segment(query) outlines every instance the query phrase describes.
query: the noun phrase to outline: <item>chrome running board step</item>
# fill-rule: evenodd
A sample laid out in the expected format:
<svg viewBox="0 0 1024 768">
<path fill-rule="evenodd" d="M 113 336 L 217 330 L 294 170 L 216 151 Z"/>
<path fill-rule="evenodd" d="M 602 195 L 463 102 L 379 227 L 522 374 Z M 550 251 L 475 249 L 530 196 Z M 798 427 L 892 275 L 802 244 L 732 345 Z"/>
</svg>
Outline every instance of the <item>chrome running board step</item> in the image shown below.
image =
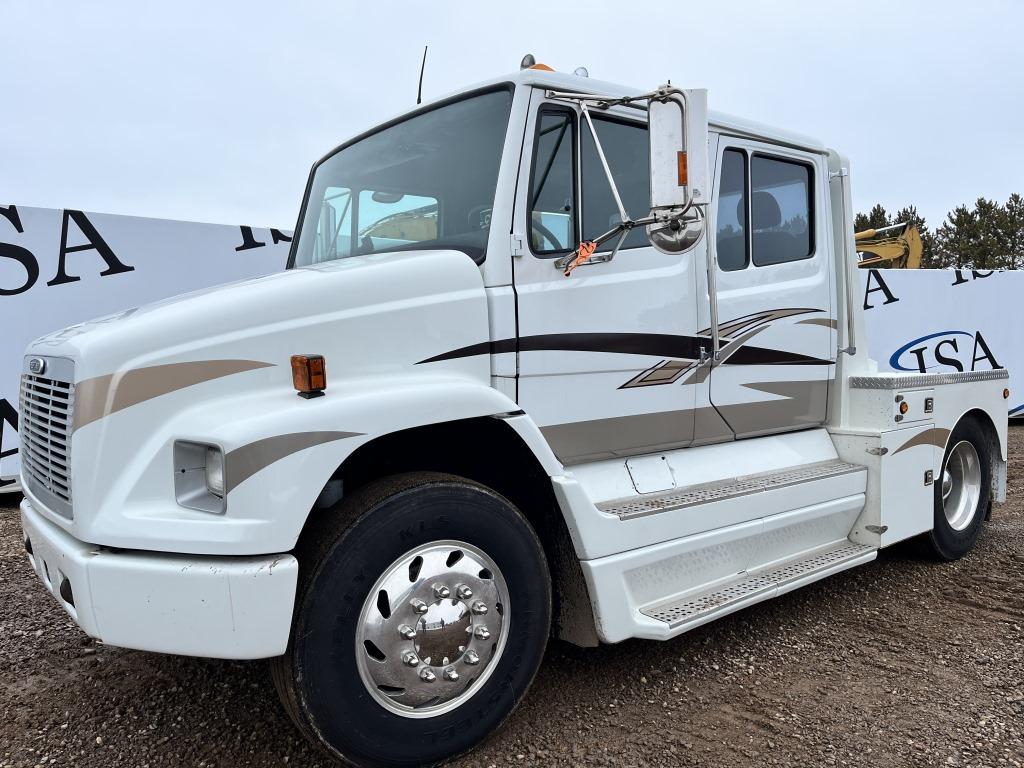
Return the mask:
<svg viewBox="0 0 1024 768">
<path fill-rule="evenodd" d="M 836 459 L 791 467 L 767 472 L 736 477 L 674 489 L 670 491 L 642 495 L 605 502 L 598 505 L 600 511 L 616 515 L 624 520 L 735 498 L 847 474 L 866 471 L 866 467 Z"/>
<path fill-rule="evenodd" d="M 643 607 L 639 610 L 643 615 L 667 625 L 674 635 L 689 630 L 749 605 L 778 596 L 801 586 L 875 559 L 877 552 L 876 548 L 842 540 L 789 560 L 770 564 L 758 570 L 742 573 L 735 579 L 717 584 L 709 591 L 693 592 L 681 597 Z"/>
</svg>

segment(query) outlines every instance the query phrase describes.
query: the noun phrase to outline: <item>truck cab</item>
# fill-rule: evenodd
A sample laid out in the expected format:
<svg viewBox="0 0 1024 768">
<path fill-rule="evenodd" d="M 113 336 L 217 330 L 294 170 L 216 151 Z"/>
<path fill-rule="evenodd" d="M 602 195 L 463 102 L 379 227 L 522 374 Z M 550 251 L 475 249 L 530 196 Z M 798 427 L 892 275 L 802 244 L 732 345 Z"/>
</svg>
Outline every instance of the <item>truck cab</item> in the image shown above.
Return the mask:
<svg viewBox="0 0 1024 768">
<path fill-rule="evenodd" d="M 857 285 L 848 160 L 812 138 L 705 110 L 706 93 L 663 87 L 647 92 L 531 67 L 418 107 L 347 142 L 313 165 L 285 272 L 195 293 L 61 330 L 34 342 L 26 352 L 21 392 L 22 518 L 28 559 L 47 588 L 87 634 L 112 645 L 158 652 L 238 659 L 271 658 L 275 684 L 296 726 L 337 758 L 360 764 L 429 765 L 469 749 L 503 721 L 533 680 L 550 634 L 584 646 L 636 638 L 667 640 L 733 611 L 874 559 L 879 549 L 916 536 L 940 560 L 969 552 L 993 503 L 1006 496 L 1006 371 L 911 375 L 879 373 L 867 350 Z"/>
</svg>

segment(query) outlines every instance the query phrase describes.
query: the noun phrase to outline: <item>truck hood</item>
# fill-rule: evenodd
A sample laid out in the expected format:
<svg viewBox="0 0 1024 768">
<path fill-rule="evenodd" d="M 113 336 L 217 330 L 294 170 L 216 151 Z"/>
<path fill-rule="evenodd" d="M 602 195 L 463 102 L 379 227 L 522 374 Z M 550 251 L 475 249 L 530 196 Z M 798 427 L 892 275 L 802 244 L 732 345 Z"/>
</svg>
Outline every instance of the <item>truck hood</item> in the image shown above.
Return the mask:
<svg viewBox="0 0 1024 768">
<path fill-rule="evenodd" d="M 213 359 L 257 362 L 287 370 L 290 354 L 321 353 L 337 364 L 343 356 L 345 371 L 375 372 L 412 364 L 458 346 L 488 340 L 486 299 L 480 269 L 464 254 L 451 250 L 373 254 L 334 261 L 194 292 L 79 324 L 39 338 L 29 346 L 30 354 L 74 359 L 76 381 L 170 363 Z"/>
</svg>

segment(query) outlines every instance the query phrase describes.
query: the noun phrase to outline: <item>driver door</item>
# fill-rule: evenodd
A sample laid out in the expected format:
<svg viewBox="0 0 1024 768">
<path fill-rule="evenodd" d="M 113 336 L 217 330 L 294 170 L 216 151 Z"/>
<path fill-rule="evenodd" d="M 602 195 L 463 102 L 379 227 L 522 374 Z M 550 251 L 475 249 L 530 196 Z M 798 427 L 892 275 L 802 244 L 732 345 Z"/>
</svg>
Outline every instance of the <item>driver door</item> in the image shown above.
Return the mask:
<svg viewBox="0 0 1024 768">
<path fill-rule="evenodd" d="M 696 269 L 704 264 L 703 245 L 679 256 L 660 254 L 650 244 L 641 228 L 631 232 L 613 261 L 585 263 L 566 278 L 554 263 L 574 249 L 582 237 L 593 238 L 618 222 L 617 209 L 588 128 L 574 105 L 546 100 L 542 90 L 534 89 L 515 205 L 514 240 L 523 242 L 519 253 L 512 258 L 518 317 L 518 400 L 536 422 L 563 464 L 638 454 L 686 446 L 693 439 L 695 390 L 706 384 L 697 369 L 700 350 L 708 340 L 697 338 Z M 612 114 L 591 115 L 628 214 L 635 219 L 649 213 L 648 140 L 642 113 L 624 109 Z M 614 243 L 608 243 L 596 255 L 610 251 Z"/>
</svg>

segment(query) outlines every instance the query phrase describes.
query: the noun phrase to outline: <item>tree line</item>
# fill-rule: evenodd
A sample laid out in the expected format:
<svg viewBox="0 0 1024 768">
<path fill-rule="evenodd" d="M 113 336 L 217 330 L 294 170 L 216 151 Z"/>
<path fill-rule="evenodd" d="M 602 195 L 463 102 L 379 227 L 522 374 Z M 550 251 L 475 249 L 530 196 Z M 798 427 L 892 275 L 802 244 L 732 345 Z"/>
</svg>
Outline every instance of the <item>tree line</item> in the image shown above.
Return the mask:
<svg viewBox="0 0 1024 768">
<path fill-rule="evenodd" d="M 962 205 L 947 214 L 946 220 L 934 230 L 929 228 L 914 206 L 907 206 L 890 216 L 882 205 L 877 204 L 867 213 L 858 213 L 855 218 L 855 231 L 861 231 L 909 221 L 917 227 L 921 234 L 923 247 L 922 268 L 1008 269 L 1024 269 L 1024 197 L 1014 192 L 1004 204 L 981 197 L 972 206 Z"/>
</svg>

